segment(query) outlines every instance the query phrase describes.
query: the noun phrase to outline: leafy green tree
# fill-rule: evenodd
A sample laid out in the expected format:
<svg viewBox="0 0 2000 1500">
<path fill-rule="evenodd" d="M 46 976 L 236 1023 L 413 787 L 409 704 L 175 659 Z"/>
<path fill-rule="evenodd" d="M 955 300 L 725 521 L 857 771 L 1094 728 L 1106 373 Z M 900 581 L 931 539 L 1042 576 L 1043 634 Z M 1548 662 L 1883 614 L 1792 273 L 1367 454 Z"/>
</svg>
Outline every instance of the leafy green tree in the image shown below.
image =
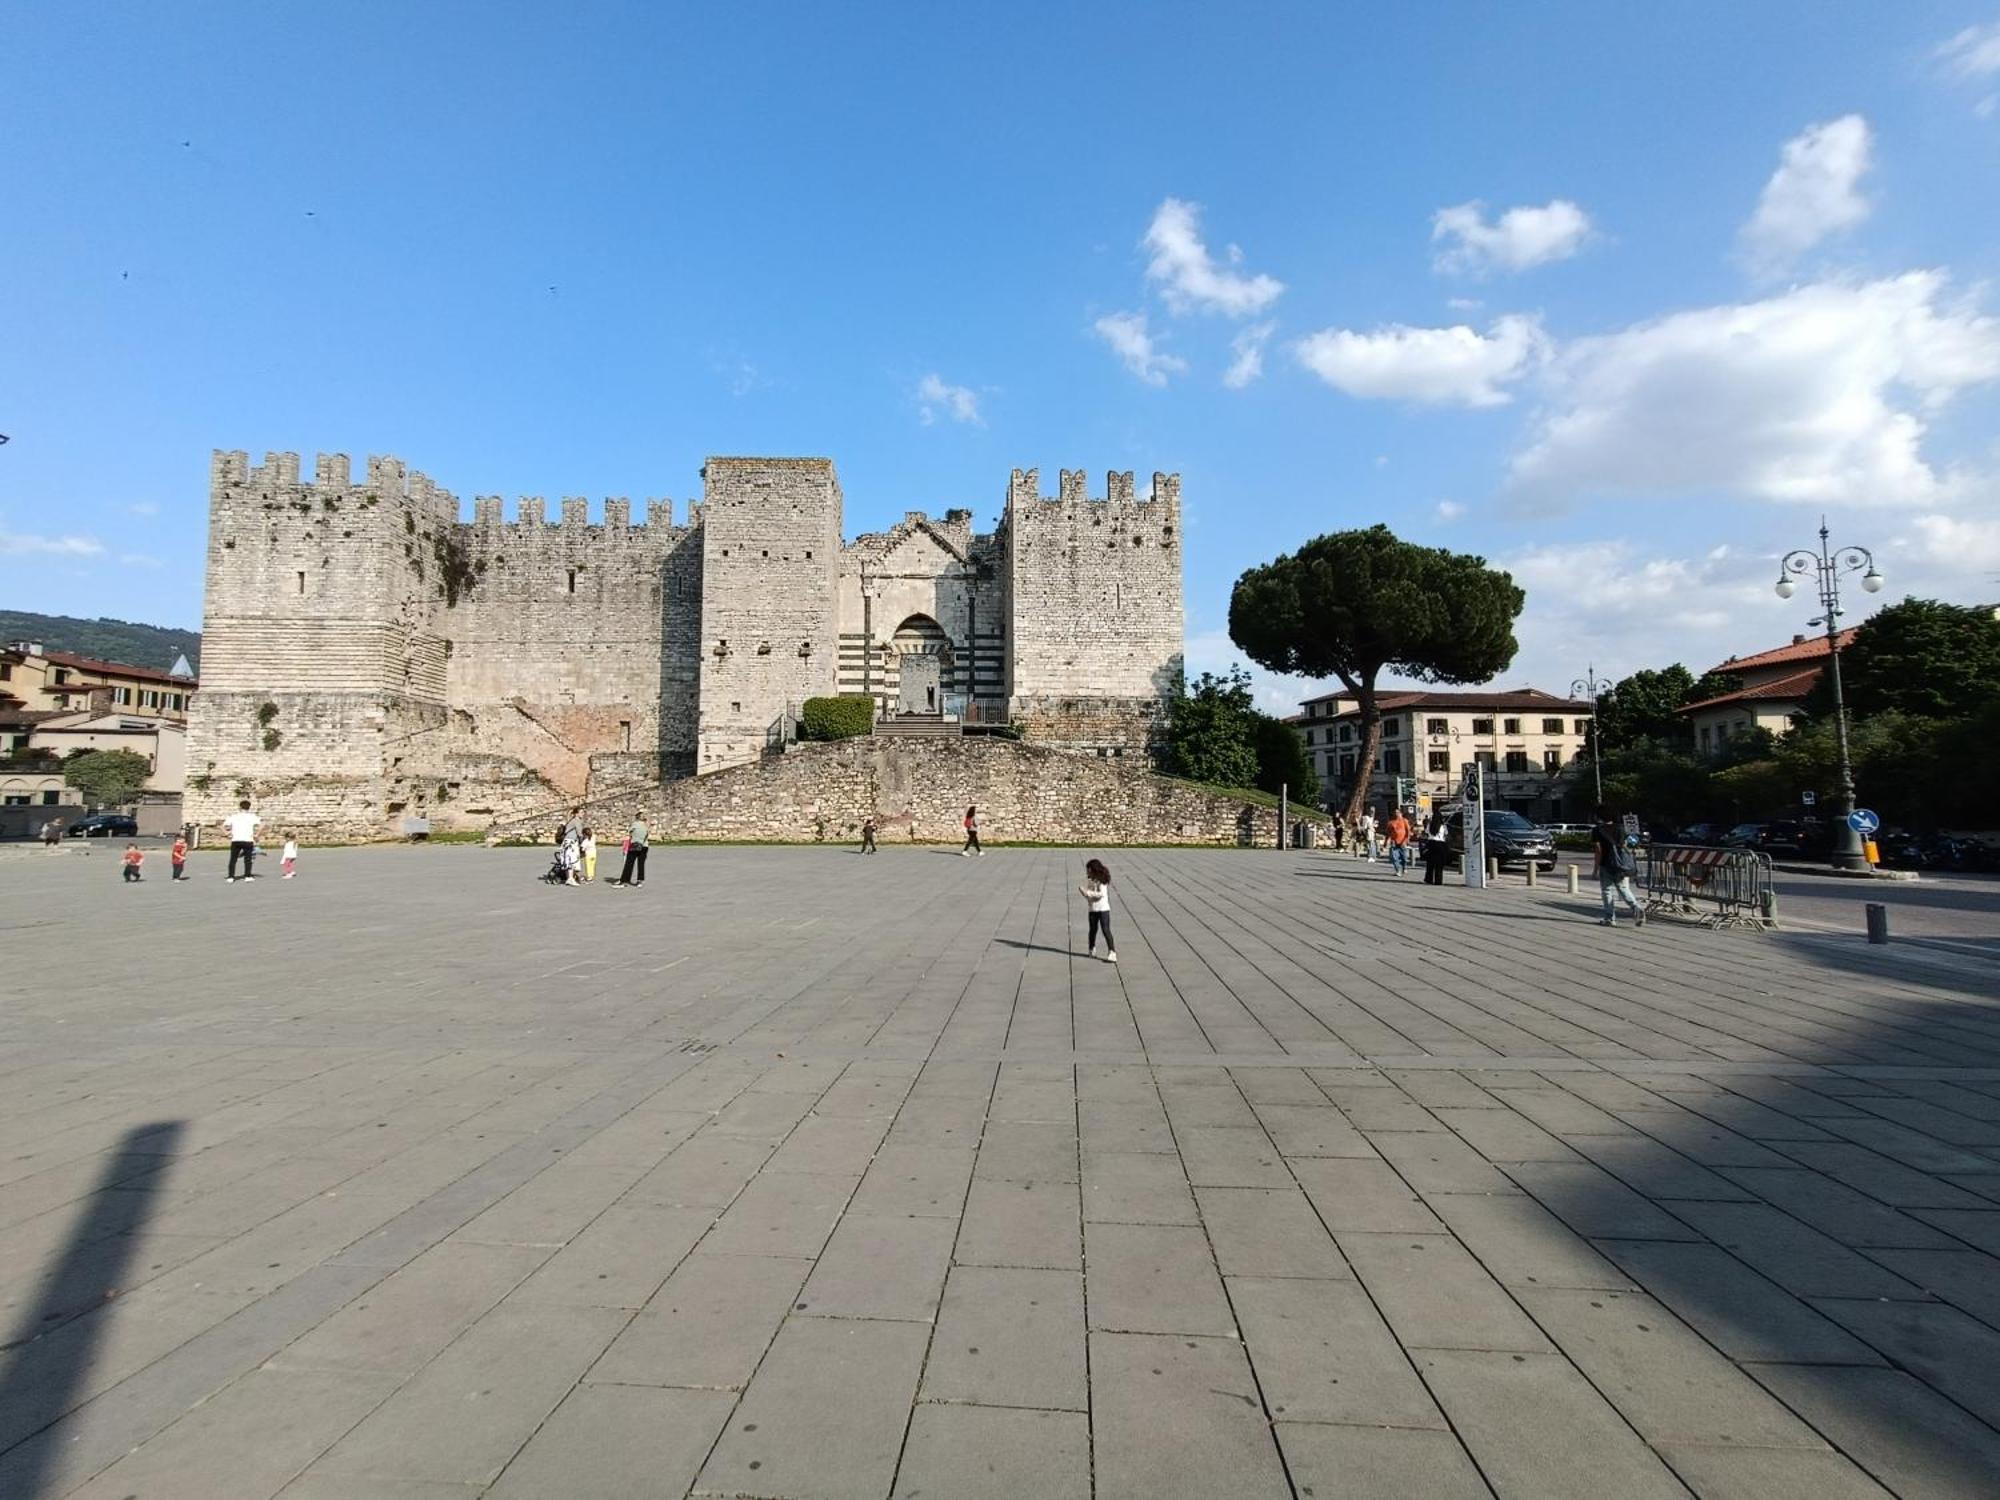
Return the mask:
<svg viewBox="0 0 2000 1500">
<path fill-rule="evenodd" d="M 1292 802 L 1303 807 L 1316 808 L 1320 802 L 1321 789 L 1318 776 L 1296 728 L 1268 715 L 1256 712 L 1253 725 L 1254 746 L 1257 762 L 1255 787 L 1275 795 L 1284 789 Z"/>
<path fill-rule="evenodd" d="M 1694 755 L 1691 747 L 1668 744 L 1648 737 L 1628 746 L 1607 750 L 1602 770 L 1605 803 L 1614 809 L 1639 813 L 1644 820 L 1657 826 L 1679 826 L 1712 815 L 1711 769 Z"/>
<path fill-rule="evenodd" d="M 131 801 L 150 773 L 150 763 L 144 755 L 125 750 L 83 750 L 72 755 L 63 762 L 64 781 L 93 806 L 119 806 Z"/>
<path fill-rule="evenodd" d="M 1248 672 L 1233 667 L 1225 676 L 1204 673 L 1189 687 L 1184 682 L 1169 703 L 1162 758 L 1163 768 L 1170 774 L 1216 785 L 1243 787 L 1251 785 L 1258 775 L 1254 709 Z"/>
<path fill-rule="evenodd" d="M 1989 609 L 1955 605 L 1927 599 L 1909 598 L 1883 609 L 1862 624 L 1841 654 L 1844 694 L 1851 719 L 1859 720 L 1887 711 L 1935 719 L 1955 718 L 2000 700 L 2000 622 Z M 1831 674 L 1824 674 L 1805 704 L 1807 714 L 1814 719 L 1831 716 Z"/>
<path fill-rule="evenodd" d="M 1677 663 L 1663 669 L 1644 669 L 1627 676 L 1597 700 L 1598 727 L 1607 754 L 1645 739 L 1671 743 L 1688 738 L 1686 726 L 1676 712 L 1689 699 L 1696 680 L 1685 667 Z"/>
<path fill-rule="evenodd" d="M 1487 680 L 1506 668 L 1518 650 L 1512 627 L 1526 598 L 1508 574 L 1488 568 L 1483 558 L 1404 542 L 1380 524 L 1370 528 L 1327 534 L 1241 576 L 1233 589 L 1229 618 L 1230 638 L 1254 661 L 1272 671 L 1316 678 L 1335 677 L 1356 701 L 1361 730 L 1357 766 L 1372 767 L 1380 751 L 1381 719 L 1376 683 L 1384 669 L 1427 683 L 1467 683 Z M 1357 816 L 1368 792 L 1368 776 L 1361 773 L 1347 793 L 1346 816 Z"/>
</svg>

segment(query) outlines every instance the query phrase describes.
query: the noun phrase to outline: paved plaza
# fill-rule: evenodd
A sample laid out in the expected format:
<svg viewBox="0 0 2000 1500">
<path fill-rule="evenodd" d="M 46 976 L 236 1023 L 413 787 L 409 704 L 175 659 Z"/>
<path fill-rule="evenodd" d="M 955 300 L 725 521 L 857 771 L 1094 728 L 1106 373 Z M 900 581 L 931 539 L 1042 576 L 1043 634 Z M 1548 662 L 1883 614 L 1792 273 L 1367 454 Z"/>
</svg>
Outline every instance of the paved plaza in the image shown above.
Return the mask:
<svg viewBox="0 0 2000 1500">
<path fill-rule="evenodd" d="M 1831 935 L 1593 926 L 1594 903 L 1554 891 L 1434 889 L 1325 852 L 1113 851 L 1119 965 L 1082 958 L 1081 851 L 657 848 L 643 891 L 544 887 L 545 849 L 308 849 L 299 880 L 227 885 L 207 854 L 189 884 L 120 885 L 112 851 L 0 856 L 0 1497 L 467 1500 L 477 1497 L 1422 1497 L 1993 1497 L 2000 1471 L 2000 970 L 1977 958 Z"/>
</svg>

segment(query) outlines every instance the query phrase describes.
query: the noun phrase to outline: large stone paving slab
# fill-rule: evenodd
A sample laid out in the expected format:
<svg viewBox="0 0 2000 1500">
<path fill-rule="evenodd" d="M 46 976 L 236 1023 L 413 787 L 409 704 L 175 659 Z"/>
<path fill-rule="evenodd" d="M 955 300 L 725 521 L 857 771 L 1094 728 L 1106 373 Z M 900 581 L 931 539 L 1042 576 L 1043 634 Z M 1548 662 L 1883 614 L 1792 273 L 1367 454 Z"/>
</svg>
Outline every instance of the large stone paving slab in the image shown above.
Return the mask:
<svg viewBox="0 0 2000 1500">
<path fill-rule="evenodd" d="M 1431 888 L 1328 853 L 1125 851 L 1112 855 L 1121 964 L 1084 957 L 1076 853 L 823 849 L 659 849 L 644 892 L 543 887 L 539 852 L 459 848 L 308 851 L 299 880 L 226 885 L 204 855 L 191 883 L 124 886 L 99 854 L 0 853 L 0 1495 L 299 1497 L 674 1494 L 745 1496 L 1992 1496 L 2000 1484 L 2000 972 L 1967 955 L 1805 935 L 1595 927 L 1591 903 L 1556 890 Z"/>
</svg>

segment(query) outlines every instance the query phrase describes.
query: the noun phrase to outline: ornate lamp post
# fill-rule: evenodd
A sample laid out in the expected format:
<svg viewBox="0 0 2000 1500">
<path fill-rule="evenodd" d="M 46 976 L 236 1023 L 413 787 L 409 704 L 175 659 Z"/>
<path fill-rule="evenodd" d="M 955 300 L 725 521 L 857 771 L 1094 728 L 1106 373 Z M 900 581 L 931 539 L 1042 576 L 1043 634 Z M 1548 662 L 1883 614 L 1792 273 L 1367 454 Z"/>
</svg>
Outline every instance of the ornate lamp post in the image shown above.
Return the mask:
<svg viewBox="0 0 2000 1500">
<path fill-rule="evenodd" d="M 1826 629 L 1835 710 L 1839 781 L 1836 808 L 1838 823 L 1834 830 L 1833 868 L 1864 872 L 1868 867 L 1859 833 L 1848 820 L 1856 808 L 1839 652 L 1839 575 L 1844 572 L 1861 572 L 1860 586 L 1869 593 L 1879 592 L 1885 582 L 1869 550 L 1858 546 L 1830 549 L 1828 529 L 1823 517 L 1817 551 L 1802 548 L 1783 556 L 1775 589 L 1781 599 L 1788 599 L 1796 592 L 1798 579 L 1814 573 L 1823 614 L 1808 623 Z"/>
<path fill-rule="evenodd" d="M 1601 807 L 1603 803 L 1601 767 L 1602 745 L 1597 715 L 1599 695 L 1614 684 L 1609 680 L 1596 678 L 1593 665 L 1587 665 L 1587 676 L 1573 681 L 1570 690 L 1573 698 L 1587 696 L 1591 705 L 1591 744 L 1595 791 L 1595 805 Z"/>
</svg>

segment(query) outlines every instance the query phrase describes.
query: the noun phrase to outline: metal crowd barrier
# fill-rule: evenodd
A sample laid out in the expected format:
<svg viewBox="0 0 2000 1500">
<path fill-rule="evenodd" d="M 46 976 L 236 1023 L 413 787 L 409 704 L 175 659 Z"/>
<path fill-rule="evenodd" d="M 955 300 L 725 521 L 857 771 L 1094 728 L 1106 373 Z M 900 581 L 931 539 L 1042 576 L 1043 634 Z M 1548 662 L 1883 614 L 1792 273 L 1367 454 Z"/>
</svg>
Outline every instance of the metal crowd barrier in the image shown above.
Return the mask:
<svg viewBox="0 0 2000 1500">
<path fill-rule="evenodd" d="M 1645 903 L 1648 911 L 1692 917 L 1713 928 L 1745 926 L 1767 931 L 1777 926 L 1771 859 L 1759 851 L 1670 845 L 1648 845 L 1645 850 Z"/>
</svg>

